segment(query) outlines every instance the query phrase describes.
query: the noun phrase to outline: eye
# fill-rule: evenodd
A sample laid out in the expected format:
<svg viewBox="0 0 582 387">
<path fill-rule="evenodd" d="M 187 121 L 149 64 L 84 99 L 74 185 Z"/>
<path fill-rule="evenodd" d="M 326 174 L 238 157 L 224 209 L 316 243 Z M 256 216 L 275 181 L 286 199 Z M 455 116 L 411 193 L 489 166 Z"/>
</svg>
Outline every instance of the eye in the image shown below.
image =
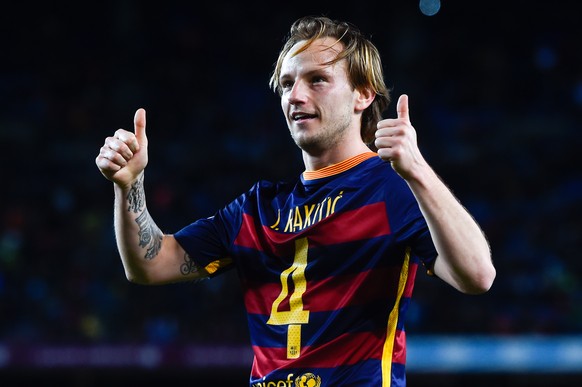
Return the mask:
<svg viewBox="0 0 582 387">
<path fill-rule="evenodd" d="M 327 80 L 322 76 L 315 76 L 312 78 L 312 82 L 313 84 L 325 82 Z"/>
<path fill-rule="evenodd" d="M 280 88 L 284 90 L 291 88 L 292 88 L 293 84 L 294 83 L 289 80 L 281 80 L 280 83 Z"/>
</svg>

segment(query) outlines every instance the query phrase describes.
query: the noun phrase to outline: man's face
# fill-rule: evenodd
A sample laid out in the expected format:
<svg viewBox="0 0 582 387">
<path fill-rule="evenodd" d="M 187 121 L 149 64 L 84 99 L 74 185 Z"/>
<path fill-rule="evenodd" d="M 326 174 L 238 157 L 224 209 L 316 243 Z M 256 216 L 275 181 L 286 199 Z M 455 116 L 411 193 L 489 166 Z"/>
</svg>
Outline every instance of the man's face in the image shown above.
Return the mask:
<svg viewBox="0 0 582 387">
<path fill-rule="evenodd" d="M 281 105 L 292 137 L 300 148 L 309 153 L 317 154 L 335 146 L 343 139 L 348 131 L 355 130 L 359 136 L 360 126 L 360 120 L 354 109 L 357 93 L 352 87 L 347 75 L 346 61 L 342 60 L 331 65 L 324 64 L 334 59 L 343 47 L 342 43 L 337 43 L 335 39 L 326 37 L 316 40 L 309 48 L 297 55 L 291 56 L 304 42 L 297 43 L 284 58 L 281 69 L 281 75 L 279 81 L 282 88 Z"/>
</svg>

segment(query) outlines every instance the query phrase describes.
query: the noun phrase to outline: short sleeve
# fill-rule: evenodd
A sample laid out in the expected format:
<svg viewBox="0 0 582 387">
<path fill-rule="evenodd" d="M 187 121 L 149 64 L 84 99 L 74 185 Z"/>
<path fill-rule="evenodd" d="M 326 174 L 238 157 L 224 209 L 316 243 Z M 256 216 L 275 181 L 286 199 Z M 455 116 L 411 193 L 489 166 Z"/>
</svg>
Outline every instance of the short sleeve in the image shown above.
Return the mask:
<svg viewBox="0 0 582 387">
<path fill-rule="evenodd" d="M 218 211 L 211 217 L 200 219 L 184 227 L 174 234 L 175 238 L 194 262 L 199 266 L 205 268 L 211 277 L 224 271 L 232 267 L 231 247 L 234 239 L 241 227 L 243 206 L 247 196 L 246 194 L 239 197 L 228 205 Z"/>
</svg>

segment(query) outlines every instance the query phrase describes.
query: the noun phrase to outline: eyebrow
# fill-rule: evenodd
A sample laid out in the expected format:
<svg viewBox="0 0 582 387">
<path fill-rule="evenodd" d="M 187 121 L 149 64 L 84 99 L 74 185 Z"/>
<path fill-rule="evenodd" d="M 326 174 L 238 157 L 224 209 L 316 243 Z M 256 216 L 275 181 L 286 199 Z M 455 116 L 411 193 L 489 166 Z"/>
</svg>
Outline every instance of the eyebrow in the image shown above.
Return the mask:
<svg viewBox="0 0 582 387">
<path fill-rule="evenodd" d="M 331 64 L 328 64 L 312 69 L 303 73 L 303 76 L 307 76 L 307 77 L 319 74 L 330 75 L 332 74 L 332 71 L 328 69 L 330 69 L 332 65 Z M 279 77 L 279 81 L 290 78 L 294 78 L 288 73 L 281 73 Z"/>
</svg>

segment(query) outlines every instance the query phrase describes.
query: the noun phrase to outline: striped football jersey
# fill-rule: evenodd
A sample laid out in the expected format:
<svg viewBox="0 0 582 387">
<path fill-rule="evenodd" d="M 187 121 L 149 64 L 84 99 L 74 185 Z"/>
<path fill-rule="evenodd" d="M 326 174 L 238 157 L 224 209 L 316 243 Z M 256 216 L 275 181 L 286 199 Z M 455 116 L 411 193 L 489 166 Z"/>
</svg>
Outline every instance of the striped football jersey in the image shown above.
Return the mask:
<svg viewBox="0 0 582 387">
<path fill-rule="evenodd" d="M 404 319 L 410 300 L 418 266 L 431 267 L 437 255 L 426 222 L 408 185 L 391 167 L 371 151 L 317 171 L 306 171 L 296 181 L 289 183 L 258 182 L 247 192 L 209 218 L 196 221 L 175 234 L 176 239 L 195 262 L 213 276 L 235 267 L 241 280 L 254 356 L 249 386 L 257 387 L 280 386 L 404 386 L 406 349 Z"/>
</svg>

